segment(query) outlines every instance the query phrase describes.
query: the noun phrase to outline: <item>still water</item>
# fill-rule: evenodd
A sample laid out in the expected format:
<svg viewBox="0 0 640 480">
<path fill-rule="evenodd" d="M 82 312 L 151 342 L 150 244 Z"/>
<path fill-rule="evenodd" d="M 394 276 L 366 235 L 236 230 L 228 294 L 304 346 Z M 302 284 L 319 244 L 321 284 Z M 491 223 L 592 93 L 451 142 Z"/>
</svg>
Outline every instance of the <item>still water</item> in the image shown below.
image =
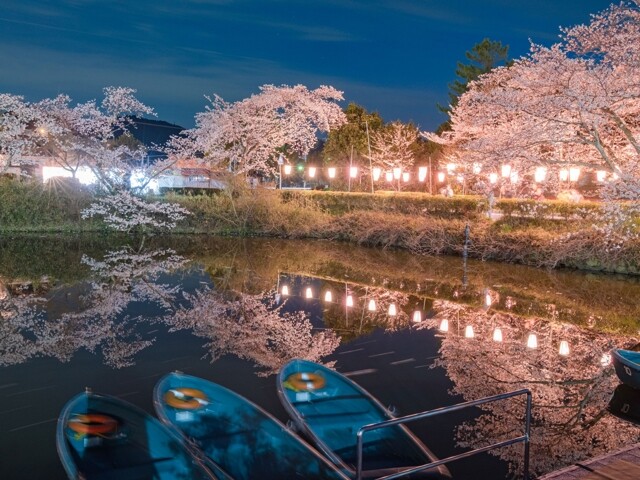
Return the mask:
<svg viewBox="0 0 640 480">
<path fill-rule="evenodd" d="M 191 238 L 187 237 L 133 239 L 108 242 L 91 238 L 0 237 L 0 479 L 66 479 L 57 456 L 54 436 L 57 417 L 66 401 L 86 387 L 125 399 L 153 413 L 151 395 L 155 382 L 167 372 L 178 370 L 217 382 L 240 393 L 286 422 L 287 416 L 276 398 L 274 373 L 289 359 L 299 357 L 328 364 L 355 380 L 400 416 L 524 388 L 533 391 L 532 472 L 540 474 L 640 441 L 640 427 L 611 414 L 607 406 L 618 383 L 607 355 L 613 347 L 632 348 L 640 342 L 640 279 L 492 264 L 444 257 L 416 257 L 403 252 L 383 251 L 323 242 Z M 523 402 L 512 400 L 409 425 L 436 455 L 444 457 L 523 434 Z M 454 479 L 517 479 L 522 467 L 522 445 L 450 464 Z M 354 306 L 345 306 L 350 295 Z"/>
</svg>

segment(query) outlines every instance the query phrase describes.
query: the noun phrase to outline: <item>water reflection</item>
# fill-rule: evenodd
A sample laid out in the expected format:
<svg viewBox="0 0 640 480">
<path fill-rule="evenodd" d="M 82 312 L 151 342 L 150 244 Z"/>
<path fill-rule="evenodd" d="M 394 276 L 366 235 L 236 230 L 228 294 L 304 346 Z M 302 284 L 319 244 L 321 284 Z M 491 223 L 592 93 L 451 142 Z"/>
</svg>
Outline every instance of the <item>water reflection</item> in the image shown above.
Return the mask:
<svg viewBox="0 0 640 480">
<path fill-rule="evenodd" d="M 118 368 L 132 365 L 136 354 L 153 343 L 151 339 L 141 339 L 137 324 L 144 315 L 132 316 L 131 304 L 144 302 L 146 312 L 155 313 L 167 312 L 172 309 L 176 296 L 180 291 L 180 285 L 170 285 L 160 282 L 162 275 L 183 267 L 187 260 L 170 249 L 147 251 L 141 248 L 125 247 L 106 253 L 100 261 L 83 254 L 81 262 L 89 266 L 92 275 L 84 281 L 43 292 L 36 288 L 37 282 L 29 281 L 21 283 L 22 287 L 10 289 L 5 286 L 0 297 L 0 313 L 4 321 L 0 323 L 0 365 L 10 365 L 24 362 L 32 357 L 49 356 L 64 362 L 70 361 L 75 352 L 83 348 L 91 352 L 100 351 L 107 365 Z"/>
<path fill-rule="evenodd" d="M 341 339 L 331 330 L 315 330 L 309 319 L 309 315 L 303 311 L 287 312 L 283 310 L 284 304 L 277 305 L 274 291 L 256 295 L 230 291 L 204 290 L 184 295 L 190 304 L 186 307 L 180 307 L 177 312 L 166 320 L 173 330 L 190 329 L 196 335 L 206 339 L 206 347 L 213 362 L 225 354 L 232 354 L 252 362 L 259 369 L 258 373 L 265 376 L 276 373 L 280 367 L 293 358 L 303 358 L 318 362 L 338 348 Z"/>
<path fill-rule="evenodd" d="M 471 400 L 522 388 L 531 389 L 533 396 L 533 414 L 531 444 L 531 470 L 538 473 L 548 472 L 574 462 L 577 458 L 592 457 L 638 441 L 640 434 L 636 426 L 621 423 L 614 417 L 607 415 L 607 407 L 612 393 L 618 382 L 611 365 L 601 360 L 616 343 L 611 336 L 591 330 L 534 317 L 524 318 L 511 314 L 461 305 L 446 301 L 436 301 L 434 305 L 435 317 L 424 322 L 419 328 L 439 329 L 442 319 L 448 319 L 450 330 L 441 335 L 440 356 L 434 365 L 444 368 L 454 384 L 453 392 Z M 457 428 L 457 439 L 460 445 L 475 448 L 511 437 L 523 426 L 522 409 L 505 402 L 486 405 L 483 415 Z M 516 471 L 521 468 L 522 456 L 521 447 L 499 450 L 499 455 L 509 462 Z M 571 344 L 571 353 L 567 356 L 559 353 L 560 342 Z M 538 341 L 535 350 L 527 340 L 532 332 L 536 333 Z M 466 338 L 463 332 L 470 325 L 475 333 L 474 338 Z M 502 332 L 501 342 L 493 341 L 496 327 Z M 632 343 L 638 339 L 628 339 Z"/>
<path fill-rule="evenodd" d="M 539 271 L 527 268 L 468 261 L 466 270 L 459 259 L 415 257 L 407 254 L 314 242 L 249 241 L 181 238 L 149 239 L 136 246 L 74 243 L 35 239 L 23 243 L 0 240 L 0 366 L 22 365 L 29 377 L 29 362 L 39 358 L 52 358 L 72 364 L 84 350 L 94 353 L 100 363 L 121 369 L 117 375 L 126 376 L 157 341 L 174 346 L 172 334 L 190 336 L 189 350 L 174 352 L 188 358 L 191 366 L 200 355 L 192 345 L 202 346 L 208 362 L 223 363 L 223 357 L 241 358 L 261 376 L 271 375 L 291 358 L 298 357 L 368 372 L 379 362 L 404 349 L 405 334 L 424 329 L 421 339 L 435 342 L 433 334 L 438 334 L 436 369 L 413 367 L 410 361 L 430 362 L 436 352 L 408 351 L 391 363 L 394 368 L 404 368 L 402 376 L 378 381 L 385 388 L 405 381 L 410 387 L 443 370 L 452 383 L 451 394 L 470 400 L 522 388 L 531 388 L 534 398 L 532 468 L 540 473 L 640 440 L 638 427 L 608 414 L 607 405 L 618 382 L 610 365 L 600 363 L 612 347 L 624 348 L 637 344 L 640 288 L 638 280 L 575 273 Z M 508 404 L 494 404 L 455 431 L 459 446 L 476 447 L 515 435 L 523 421 L 514 414 L 524 410 Z M 520 469 L 521 453 L 518 448 L 498 451 L 514 470 Z M 390 344 L 373 353 L 364 346 L 382 329 Z M 153 355 L 155 368 L 148 376 L 167 372 L 163 349 Z M 530 334 L 536 334 L 537 349 L 526 348 Z M 407 389 L 406 398 L 426 397 L 432 392 L 414 393 Z M 361 360 L 351 360 L 347 352 L 362 352 Z M 440 332 L 442 320 L 448 320 L 448 333 Z M 473 330 L 473 338 L 464 337 L 468 326 Z M 162 339 L 156 330 L 172 332 Z M 414 312 L 419 312 L 420 322 L 414 322 Z"/>
</svg>

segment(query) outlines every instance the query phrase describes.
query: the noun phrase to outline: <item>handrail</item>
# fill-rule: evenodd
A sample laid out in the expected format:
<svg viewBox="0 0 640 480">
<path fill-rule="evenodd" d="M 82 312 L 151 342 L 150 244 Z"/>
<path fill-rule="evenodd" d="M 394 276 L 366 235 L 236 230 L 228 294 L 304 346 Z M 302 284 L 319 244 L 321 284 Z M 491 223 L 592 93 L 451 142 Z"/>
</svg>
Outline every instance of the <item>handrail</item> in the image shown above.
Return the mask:
<svg viewBox="0 0 640 480">
<path fill-rule="evenodd" d="M 363 436 L 366 432 L 410 422 L 460 410 L 467 408 L 527 394 L 525 421 L 525 430 L 524 435 L 439 460 L 382 477 L 378 480 L 392 480 L 435 467 L 480 453 L 522 442 L 524 443 L 524 453 L 523 480 L 529 480 L 529 459 L 532 393 L 527 388 L 516 391 L 492 396 L 477 400 L 460 403 L 455 405 L 409 415 L 373 424 L 364 425 L 357 431 L 357 461 L 356 480 L 362 480 L 363 456 Z"/>
</svg>

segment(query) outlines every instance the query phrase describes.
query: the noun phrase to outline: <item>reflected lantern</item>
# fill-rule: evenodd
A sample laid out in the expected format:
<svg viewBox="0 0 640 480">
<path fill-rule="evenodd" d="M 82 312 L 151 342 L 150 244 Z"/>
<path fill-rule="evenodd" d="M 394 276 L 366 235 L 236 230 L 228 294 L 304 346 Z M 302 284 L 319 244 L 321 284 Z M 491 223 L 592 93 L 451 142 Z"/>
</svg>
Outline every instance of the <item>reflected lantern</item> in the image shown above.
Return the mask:
<svg viewBox="0 0 640 480">
<path fill-rule="evenodd" d="M 494 330 L 493 335 L 493 341 L 497 342 L 501 342 L 503 341 L 503 337 L 501 329 L 498 327 L 497 326 Z"/>
</svg>

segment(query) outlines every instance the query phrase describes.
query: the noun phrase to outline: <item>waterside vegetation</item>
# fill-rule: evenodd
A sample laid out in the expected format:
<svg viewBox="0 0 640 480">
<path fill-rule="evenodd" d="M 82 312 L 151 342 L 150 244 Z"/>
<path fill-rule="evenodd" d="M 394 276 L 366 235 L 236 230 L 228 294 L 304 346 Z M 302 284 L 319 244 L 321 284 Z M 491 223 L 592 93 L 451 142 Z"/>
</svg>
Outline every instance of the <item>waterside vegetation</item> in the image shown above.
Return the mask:
<svg viewBox="0 0 640 480">
<path fill-rule="evenodd" d="M 491 211 L 486 198 L 469 196 L 449 198 L 416 193 L 380 192 L 374 195 L 359 193 L 251 189 L 242 181 L 230 181 L 228 189 L 209 195 L 170 195 L 149 200 L 178 204 L 191 213 L 176 223 L 173 233 L 237 236 L 258 236 L 288 238 L 309 238 L 346 241 L 360 245 L 407 250 L 416 255 L 467 255 L 472 258 L 522 264 L 546 268 L 566 267 L 629 274 L 640 274 L 640 242 L 632 241 L 616 244 L 597 227 L 601 206 L 595 202 L 570 203 L 557 201 L 497 200 Z M 45 185 L 3 178 L 0 182 L 0 234 L 18 233 L 101 232 L 107 235 L 108 229 L 98 218 L 82 218 L 82 213 L 95 199 L 90 191 L 63 181 Z M 151 233 L 158 230 L 149 226 L 133 228 L 125 233 Z M 464 236 L 468 226 L 469 237 Z"/>
</svg>

